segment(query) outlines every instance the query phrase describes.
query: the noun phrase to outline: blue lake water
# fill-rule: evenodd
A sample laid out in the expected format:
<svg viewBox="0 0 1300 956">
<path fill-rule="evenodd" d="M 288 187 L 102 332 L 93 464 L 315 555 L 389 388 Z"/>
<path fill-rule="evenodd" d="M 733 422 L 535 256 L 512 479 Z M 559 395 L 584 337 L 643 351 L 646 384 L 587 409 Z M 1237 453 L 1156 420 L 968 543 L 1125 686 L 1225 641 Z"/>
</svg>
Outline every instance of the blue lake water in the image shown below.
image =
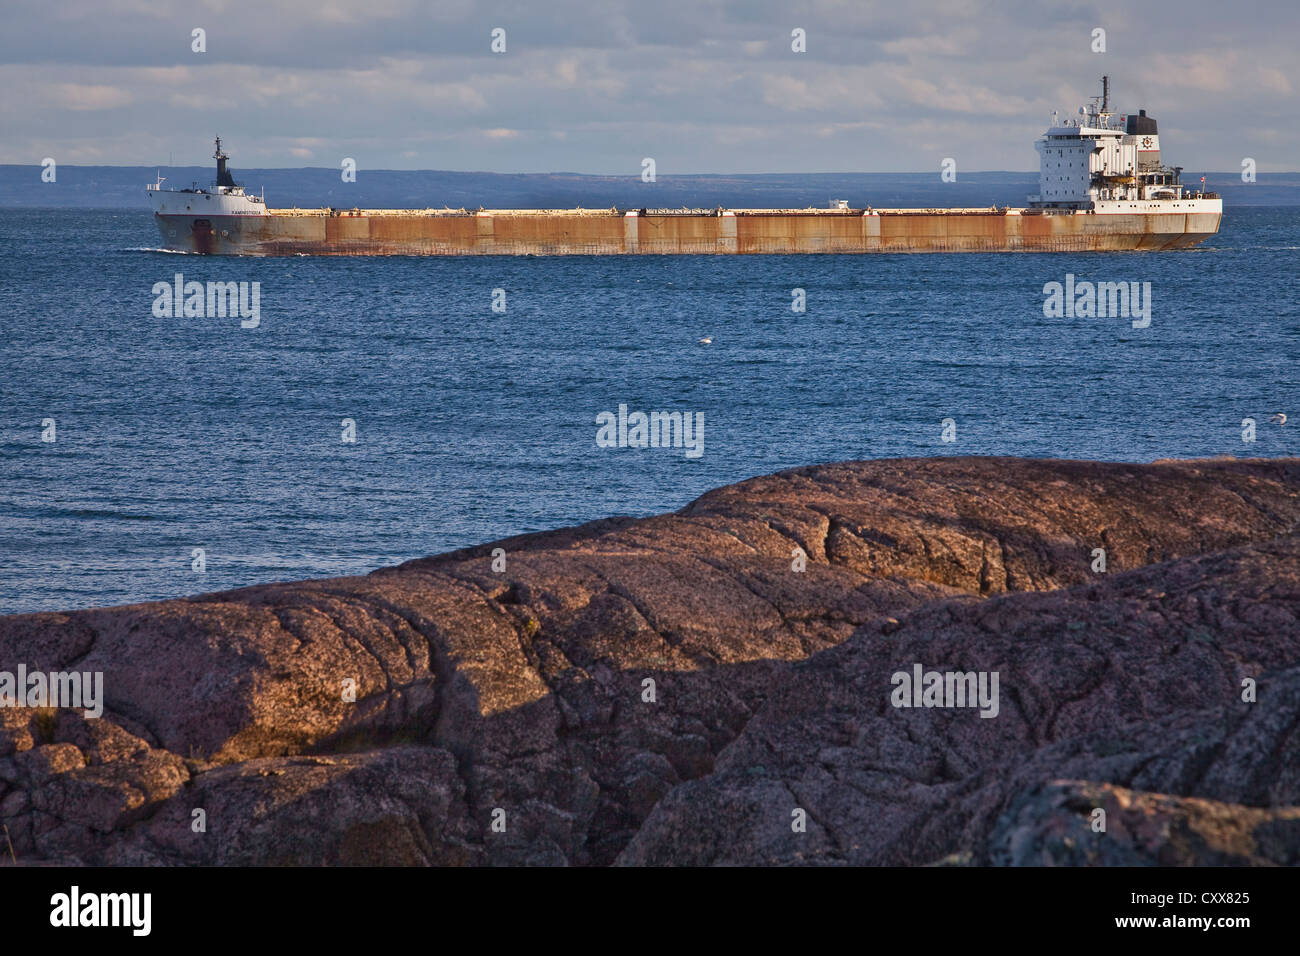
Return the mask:
<svg viewBox="0 0 1300 956">
<path fill-rule="evenodd" d="M 270 581 L 348 574 L 495 538 L 618 514 L 643 515 L 677 509 L 711 487 L 793 466 L 844 459 L 971 454 L 1128 460 L 1219 455 L 1274 456 L 1300 453 L 1299 207 L 1230 207 L 1220 234 L 1197 250 L 1176 253 L 776 257 L 225 259 L 163 254 L 148 212 L 0 209 L 0 612 L 72 609 L 178 596 Z M 187 280 L 261 282 L 261 325 L 245 330 L 237 318 L 155 318 L 151 288 L 180 271 Z M 1081 280 L 1151 282 L 1151 325 L 1136 330 L 1123 318 L 1045 318 L 1043 286 L 1069 273 Z M 692 460 L 681 449 L 597 448 L 595 416 L 622 403 L 630 410 L 702 412 L 704 454 Z M 806 289 L 807 312 L 791 311 L 793 288 Z M 1241 440 L 1245 417 L 1259 421 L 1255 443 Z M 944 418 L 956 422 L 956 442 L 940 441 Z M 496 288 L 507 290 L 504 315 L 490 309 Z M 356 443 L 341 441 L 345 417 L 356 421 Z M 193 548 L 205 549 L 206 572 L 192 570 Z M 45 419 L 55 419 L 55 442 L 41 441 Z M 1285 428 L 1267 423 L 1275 411 L 1292 415 Z"/>
</svg>

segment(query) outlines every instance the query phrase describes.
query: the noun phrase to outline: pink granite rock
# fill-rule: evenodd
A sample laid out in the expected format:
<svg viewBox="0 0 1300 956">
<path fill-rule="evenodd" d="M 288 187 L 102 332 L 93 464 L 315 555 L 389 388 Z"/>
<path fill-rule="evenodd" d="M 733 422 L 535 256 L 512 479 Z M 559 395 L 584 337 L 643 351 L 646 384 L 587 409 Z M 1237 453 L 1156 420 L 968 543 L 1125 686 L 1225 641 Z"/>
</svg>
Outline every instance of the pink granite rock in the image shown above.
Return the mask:
<svg viewBox="0 0 1300 956">
<path fill-rule="evenodd" d="M 0 669 L 103 671 L 107 704 L 99 721 L 72 711 L 0 710 L 0 809 L 20 859 L 118 863 L 562 864 L 767 862 L 992 863 L 1122 861 L 1164 852 L 1138 840 L 1109 856 L 1059 853 L 1052 836 L 1071 829 L 1078 800 L 1125 792 L 1213 802 L 1214 815 L 1162 803 L 1156 811 L 1202 822 L 1241 810 L 1238 832 L 1267 833 L 1246 856 L 1280 862 L 1300 844 L 1285 808 L 1298 804 L 1296 779 L 1278 763 L 1295 752 L 1285 710 L 1296 691 L 1300 560 L 1293 535 L 1300 520 L 1300 462 L 1219 460 L 1145 465 L 955 458 L 846 463 L 798 469 L 715 490 L 673 515 L 606 521 L 484 545 L 356 577 L 280 584 L 129 607 L 0 618 Z M 1001 673 L 1000 715 L 890 707 L 890 674 L 913 665 Z M 1257 703 L 1240 701 L 1242 678 L 1259 681 Z M 1178 861 L 1227 860 L 1191 845 Z M 494 547 L 506 549 L 506 571 L 492 571 Z M 805 832 L 791 830 L 791 810 L 806 811 Z M 1096 548 L 1105 548 L 1107 572 L 1092 571 Z M 1071 793 L 1044 788 L 1080 780 Z"/>
</svg>

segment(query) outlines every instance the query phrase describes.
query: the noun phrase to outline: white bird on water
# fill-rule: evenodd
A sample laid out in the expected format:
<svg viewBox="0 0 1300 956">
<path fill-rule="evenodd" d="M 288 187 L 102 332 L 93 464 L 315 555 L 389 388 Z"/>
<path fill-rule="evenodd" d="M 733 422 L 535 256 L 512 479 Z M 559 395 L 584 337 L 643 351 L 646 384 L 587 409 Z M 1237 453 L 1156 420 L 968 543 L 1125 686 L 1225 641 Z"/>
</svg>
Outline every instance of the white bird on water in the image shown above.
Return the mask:
<svg viewBox="0 0 1300 956">
<path fill-rule="evenodd" d="M 712 344 L 712 337 L 705 337 L 698 340 L 700 344 L 704 344 L 707 345 Z"/>
<path fill-rule="evenodd" d="M 1275 413 L 1270 419 L 1270 423 L 1275 423 L 1281 425 L 1285 425 L 1287 421 L 1287 415 L 1284 413 Z"/>
</svg>

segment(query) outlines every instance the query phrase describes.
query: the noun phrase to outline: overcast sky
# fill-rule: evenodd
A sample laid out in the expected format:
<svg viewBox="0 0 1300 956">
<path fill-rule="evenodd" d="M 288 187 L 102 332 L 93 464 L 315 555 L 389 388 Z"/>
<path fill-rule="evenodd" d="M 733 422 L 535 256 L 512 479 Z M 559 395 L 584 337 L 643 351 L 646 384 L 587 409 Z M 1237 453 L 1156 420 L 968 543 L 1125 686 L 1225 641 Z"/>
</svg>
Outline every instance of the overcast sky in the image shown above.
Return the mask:
<svg viewBox="0 0 1300 956">
<path fill-rule="evenodd" d="M 1298 170 L 1300 3 L 1212 0 L 1105 3 L 1041 0 L 812 0 L 535 0 L 515 3 L 460 0 L 207 0 L 4 0 L 0 16 L 0 162 L 134 165 L 209 164 L 213 134 L 222 135 L 235 167 L 337 166 L 345 156 L 368 168 L 640 174 L 642 157 L 654 157 L 658 173 L 928 171 L 953 156 L 960 170 L 1037 170 L 1033 144 L 1056 109 L 1073 112 L 1111 75 L 1114 106 L 1121 112 L 1144 107 L 1159 120 L 1165 160 L 1193 169 L 1239 170 L 1243 156 L 1255 157 L 1260 171 Z M 505 29 L 506 53 L 491 52 L 491 32 Z M 1106 53 L 1092 53 L 1093 29 L 1106 30 Z M 191 51 L 194 28 L 206 30 L 206 53 Z M 806 31 L 806 53 L 793 53 L 791 32 Z"/>
</svg>

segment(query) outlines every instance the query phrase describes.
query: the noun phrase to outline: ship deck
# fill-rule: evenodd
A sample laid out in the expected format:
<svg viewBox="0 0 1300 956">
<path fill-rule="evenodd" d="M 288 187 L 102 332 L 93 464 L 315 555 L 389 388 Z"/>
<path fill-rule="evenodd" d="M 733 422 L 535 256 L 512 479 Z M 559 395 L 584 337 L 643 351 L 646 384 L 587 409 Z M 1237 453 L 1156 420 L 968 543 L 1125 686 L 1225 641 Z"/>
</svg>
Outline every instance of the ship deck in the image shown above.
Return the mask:
<svg viewBox="0 0 1300 956">
<path fill-rule="evenodd" d="M 496 209 L 436 208 L 414 209 L 374 209 L 356 208 L 344 209 L 323 207 L 266 209 L 266 215 L 295 217 L 314 216 L 337 218 L 359 217 L 372 218 L 413 217 L 454 218 L 479 216 L 533 218 L 607 218 L 631 215 L 663 217 L 703 217 L 736 216 L 844 218 L 877 215 L 983 216 L 1023 213 L 1023 209 L 1002 207 L 900 208 L 842 208 L 831 209 L 809 208 L 638 208 Z"/>
</svg>

